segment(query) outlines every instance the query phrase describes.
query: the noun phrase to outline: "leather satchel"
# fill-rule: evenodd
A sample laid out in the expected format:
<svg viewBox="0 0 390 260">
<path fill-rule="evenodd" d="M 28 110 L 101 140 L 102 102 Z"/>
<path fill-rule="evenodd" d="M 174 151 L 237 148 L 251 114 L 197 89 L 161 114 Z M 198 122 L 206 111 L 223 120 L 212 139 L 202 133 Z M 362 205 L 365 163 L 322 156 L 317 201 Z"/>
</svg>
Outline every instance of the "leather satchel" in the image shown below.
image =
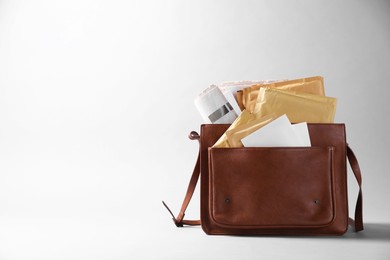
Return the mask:
<svg viewBox="0 0 390 260">
<path fill-rule="evenodd" d="M 185 225 L 200 225 L 206 234 L 215 235 L 343 235 L 348 229 L 348 225 L 353 226 L 356 232 L 363 230 L 361 175 L 356 157 L 346 142 L 345 124 L 308 124 L 312 147 L 257 147 L 235 148 L 212 148 L 213 145 L 229 126 L 224 124 L 207 124 L 201 126 L 200 136 L 195 132 L 191 132 L 190 139 L 199 141 L 200 147 L 199 154 L 180 213 L 175 217 L 165 203 L 163 203 L 172 216 L 176 226 L 181 227 Z M 359 192 L 356 205 L 354 220 L 349 218 L 348 207 L 347 176 L 347 157 L 359 186 Z M 201 220 L 184 220 L 185 211 L 190 201 L 200 175 Z"/>
</svg>

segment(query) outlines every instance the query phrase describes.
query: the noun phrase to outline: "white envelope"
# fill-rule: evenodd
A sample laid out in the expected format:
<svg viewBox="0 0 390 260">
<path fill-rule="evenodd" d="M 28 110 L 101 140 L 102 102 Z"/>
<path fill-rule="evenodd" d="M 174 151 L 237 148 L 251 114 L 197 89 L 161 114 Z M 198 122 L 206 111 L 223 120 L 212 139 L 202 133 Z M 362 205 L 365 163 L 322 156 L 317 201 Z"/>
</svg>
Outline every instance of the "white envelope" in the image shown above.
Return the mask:
<svg viewBox="0 0 390 260">
<path fill-rule="evenodd" d="M 311 146 L 310 136 L 309 134 L 308 127 L 306 122 L 302 122 L 304 123 L 293 124 L 292 127 L 297 137 L 301 140 L 302 146 Z"/>
<path fill-rule="evenodd" d="M 245 147 L 281 147 L 296 146 L 300 147 L 305 146 L 311 146 L 309 134 L 307 128 L 307 124 L 303 123 L 292 125 L 291 124 L 286 115 L 283 115 L 251 134 L 247 136 L 241 140 Z"/>
</svg>

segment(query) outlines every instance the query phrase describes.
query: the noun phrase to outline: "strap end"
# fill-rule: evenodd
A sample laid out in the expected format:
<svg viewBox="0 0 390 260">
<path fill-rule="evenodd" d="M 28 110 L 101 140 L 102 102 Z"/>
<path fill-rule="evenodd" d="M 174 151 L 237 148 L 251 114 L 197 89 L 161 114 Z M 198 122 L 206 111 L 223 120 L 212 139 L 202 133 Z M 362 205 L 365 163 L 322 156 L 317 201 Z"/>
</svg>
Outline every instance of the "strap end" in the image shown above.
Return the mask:
<svg viewBox="0 0 390 260">
<path fill-rule="evenodd" d="M 358 221 L 358 222 L 351 218 L 348 219 L 349 224 L 353 229 L 354 227 L 354 231 L 357 232 L 364 230 L 364 226 L 362 222 L 363 221 Z"/>
<path fill-rule="evenodd" d="M 183 223 L 178 221 L 175 217 L 172 212 L 164 201 L 162 201 L 162 203 L 164 206 L 168 211 L 172 217 L 172 219 L 174 223 L 177 227 L 183 227 Z"/>
</svg>

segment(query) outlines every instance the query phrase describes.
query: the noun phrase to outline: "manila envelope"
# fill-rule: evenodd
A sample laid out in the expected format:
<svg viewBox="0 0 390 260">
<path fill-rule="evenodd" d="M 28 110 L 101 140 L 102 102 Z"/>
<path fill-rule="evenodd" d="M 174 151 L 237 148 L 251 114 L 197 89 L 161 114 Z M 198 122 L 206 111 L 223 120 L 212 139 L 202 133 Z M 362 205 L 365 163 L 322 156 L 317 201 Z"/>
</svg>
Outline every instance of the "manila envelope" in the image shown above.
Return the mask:
<svg viewBox="0 0 390 260">
<path fill-rule="evenodd" d="M 234 127 L 236 128 L 228 129 L 225 133 L 230 146 L 228 147 L 243 147 L 241 140 L 242 139 L 247 136 L 251 134 L 264 126 L 271 122 L 276 118 L 275 114 L 271 114 L 263 117 L 259 117 L 244 124 Z"/>
<path fill-rule="evenodd" d="M 273 88 L 260 88 L 258 99 L 255 107 L 254 112 L 259 117 L 275 113 L 277 117 L 286 114 L 290 121 L 294 123 L 306 122 L 309 123 L 333 123 L 336 110 L 337 101 L 335 98 L 303 93 L 299 92 L 282 90 Z"/>
<path fill-rule="evenodd" d="M 320 75 L 315 77 L 303 78 L 299 79 L 283 81 L 267 84 L 259 84 L 246 88 L 242 90 L 242 98 L 241 102 L 245 108 L 250 112 L 253 112 L 256 104 L 256 102 L 260 88 L 266 87 L 270 88 L 274 88 L 284 90 L 288 90 L 305 93 L 318 95 L 325 96 L 323 79 Z"/>
<path fill-rule="evenodd" d="M 238 126 L 245 124 L 255 119 L 256 119 L 256 115 L 248 112 L 247 110 L 243 110 L 233 123 L 230 125 L 227 131 L 233 129 Z M 229 148 L 230 146 L 225 132 L 217 141 L 213 146 L 213 147 L 222 148 Z"/>
</svg>

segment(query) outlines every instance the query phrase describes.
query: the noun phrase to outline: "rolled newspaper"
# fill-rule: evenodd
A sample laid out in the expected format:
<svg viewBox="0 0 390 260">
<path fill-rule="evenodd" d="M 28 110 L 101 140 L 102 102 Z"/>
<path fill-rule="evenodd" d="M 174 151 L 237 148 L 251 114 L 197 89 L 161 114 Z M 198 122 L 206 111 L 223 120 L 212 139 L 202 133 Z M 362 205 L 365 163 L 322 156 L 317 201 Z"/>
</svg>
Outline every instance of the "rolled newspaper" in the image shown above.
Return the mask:
<svg viewBox="0 0 390 260">
<path fill-rule="evenodd" d="M 202 92 L 195 100 L 195 105 L 200 113 L 205 122 L 215 124 L 230 124 L 234 122 L 238 115 L 234 110 L 232 106 L 228 101 L 221 91 L 217 85 L 212 85 Z"/>
</svg>

